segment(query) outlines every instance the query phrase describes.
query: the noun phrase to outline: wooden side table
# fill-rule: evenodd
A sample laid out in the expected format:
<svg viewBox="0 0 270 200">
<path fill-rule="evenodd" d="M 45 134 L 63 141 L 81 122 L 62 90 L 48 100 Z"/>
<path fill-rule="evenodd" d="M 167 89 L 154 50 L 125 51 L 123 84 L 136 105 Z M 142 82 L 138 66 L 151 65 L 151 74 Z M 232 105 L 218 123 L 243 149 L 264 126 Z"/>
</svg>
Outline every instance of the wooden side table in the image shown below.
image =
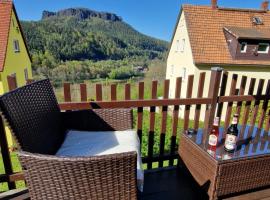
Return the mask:
<svg viewBox="0 0 270 200">
<path fill-rule="evenodd" d="M 216 149 L 207 146 L 207 140 L 203 143 L 203 136 L 206 130 L 198 130 L 198 132 L 192 135 L 182 134 L 178 151 L 180 156 L 192 175 L 198 183 L 206 188 L 210 199 L 215 199 L 227 195 L 232 195 L 237 193 L 259 188 L 270 186 L 270 147 L 269 134 L 261 130 L 247 126 L 245 129 L 244 139 L 238 141 L 237 148 L 234 153 L 229 153 L 224 150 L 224 140 L 219 136 L 219 143 Z M 220 136 L 224 130 L 220 127 Z M 251 137 L 247 136 L 251 129 Z"/>
</svg>

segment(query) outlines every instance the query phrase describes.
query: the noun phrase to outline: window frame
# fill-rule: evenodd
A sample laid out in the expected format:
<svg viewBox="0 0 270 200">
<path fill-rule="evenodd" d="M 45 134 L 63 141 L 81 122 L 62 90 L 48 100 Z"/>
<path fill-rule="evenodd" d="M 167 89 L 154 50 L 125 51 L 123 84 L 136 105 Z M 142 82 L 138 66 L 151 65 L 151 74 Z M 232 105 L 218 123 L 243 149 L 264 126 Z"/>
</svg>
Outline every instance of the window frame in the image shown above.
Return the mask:
<svg viewBox="0 0 270 200">
<path fill-rule="evenodd" d="M 259 42 L 258 47 L 257 53 L 262 54 L 268 54 L 269 52 L 269 48 L 270 44 L 268 43 L 260 43 Z M 267 45 L 266 51 L 260 51 L 259 48 L 260 45 Z"/>
<path fill-rule="evenodd" d="M 185 44 L 186 42 L 184 37 L 181 41 L 180 52 L 182 52 L 183 53 L 185 49 Z"/>
<path fill-rule="evenodd" d="M 24 71 L 25 80 L 27 81 L 29 79 L 28 70 L 29 69 L 25 68 Z"/>
<path fill-rule="evenodd" d="M 20 51 L 20 49 L 19 40 L 15 39 L 13 41 L 13 48 L 15 53 L 21 52 Z"/>
<path fill-rule="evenodd" d="M 247 44 L 248 46 L 247 42 L 241 42 L 240 45 L 240 53 L 246 53 L 247 51 Z M 244 44 L 245 46 L 243 51 L 242 49 L 242 45 Z"/>
</svg>

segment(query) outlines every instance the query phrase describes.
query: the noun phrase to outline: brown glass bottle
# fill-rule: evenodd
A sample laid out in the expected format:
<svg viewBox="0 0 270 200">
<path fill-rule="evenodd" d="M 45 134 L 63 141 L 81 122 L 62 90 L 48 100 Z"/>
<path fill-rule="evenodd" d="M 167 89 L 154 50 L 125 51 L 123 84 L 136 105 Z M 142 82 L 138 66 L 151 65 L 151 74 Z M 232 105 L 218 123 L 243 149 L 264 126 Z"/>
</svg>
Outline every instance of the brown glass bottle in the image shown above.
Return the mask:
<svg viewBox="0 0 270 200">
<path fill-rule="evenodd" d="M 215 117 L 211 132 L 210 131 L 208 143 L 211 147 L 216 147 L 218 142 L 219 132 L 219 117 Z"/>
<path fill-rule="evenodd" d="M 229 152 L 233 152 L 235 150 L 236 146 L 237 139 L 238 133 L 238 127 L 237 129 L 238 123 L 238 114 L 234 114 L 233 118 L 232 123 L 228 129 L 227 132 L 225 140 L 224 149 Z"/>
</svg>

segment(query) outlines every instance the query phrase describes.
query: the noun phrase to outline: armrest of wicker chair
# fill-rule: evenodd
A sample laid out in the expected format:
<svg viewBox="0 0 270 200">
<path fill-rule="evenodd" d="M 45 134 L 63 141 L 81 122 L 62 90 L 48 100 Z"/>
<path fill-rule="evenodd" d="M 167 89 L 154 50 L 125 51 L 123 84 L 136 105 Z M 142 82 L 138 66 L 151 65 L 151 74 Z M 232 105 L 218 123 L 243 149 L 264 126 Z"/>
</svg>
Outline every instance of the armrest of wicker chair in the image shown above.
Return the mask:
<svg viewBox="0 0 270 200">
<path fill-rule="evenodd" d="M 132 129 L 133 125 L 132 114 L 132 109 L 96 109 L 92 110 L 72 111 L 70 111 L 61 113 L 62 117 L 62 121 L 64 125 L 66 130 L 70 130 L 93 131 L 119 131 Z"/>
<path fill-rule="evenodd" d="M 137 199 L 136 178 L 136 152 L 132 152 L 90 157 L 78 157 L 74 158 L 68 157 L 61 157 L 37 154 L 29 153 L 21 151 L 19 153 L 19 157 L 22 164 L 26 169 L 25 177 L 28 184 L 31 199 L 70 199 L 72 196 L 72 199 Z"/>
</svg>

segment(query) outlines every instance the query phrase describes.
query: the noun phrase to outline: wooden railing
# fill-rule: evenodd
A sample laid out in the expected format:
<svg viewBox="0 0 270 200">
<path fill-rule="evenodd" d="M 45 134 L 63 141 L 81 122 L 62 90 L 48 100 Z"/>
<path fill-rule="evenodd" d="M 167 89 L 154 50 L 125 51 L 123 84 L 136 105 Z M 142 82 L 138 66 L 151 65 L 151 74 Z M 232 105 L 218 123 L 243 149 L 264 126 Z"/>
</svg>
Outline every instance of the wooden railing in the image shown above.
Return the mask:
<svg viewBox="0 0 270 200">
<path fill-rule="evenodd" d="M 88 101 L 87 84 L 80 84 L 80 102 L 72 102 L 72 91 L 70 83 L 64 83 L 63 87 L 64 97 L 64 101 L 59 104 L 62 111 L 90 109 L 113 108 L 133 108 L 137 114 L 135 119 L 136 123 L 136 129 L 142 145 L 147 149 L 143 158 L 143 162 L 148 170 L 153 167 L 153 163 L 157 163 L 157 167 L 173 166 L 178 158 L 177 148 L 178 146 L 178 139 L 181 133 L 189 128 L 197 129 L 202 128 L 211 129 L 213 121 L 215 115 L 220 116 L 225 112 L 224 128 L 228 127 L 233 112 L 241 114 L 241 118 L 242 130 L 249 122 L 252 128 L 256 125 L 260 128 L 264 128 L 268 133 L 270 124 L 270 112 L 268 108 L 268 104 L 270 97 L 270 80 L 267 81 L 266 92 L 262 94 L 263 88 L 266 81 L 262 80 L 251 79 L 247 95 L 245 92 L 247 80 L 247 76 L 242 76 L 239 89 L 237 87 L 238 75 L 233 74 L 231 83 L 227 84 L 229 74 L 223 71 L 219 68 L 213 68 L 211 74 L 209 86 L 205 86 L 206 73 L 200 73 L 198 83 L 195 89 L 194 83 L 194 75 L 189 75 L 187 82 L 187 90 L 185 98 L 180 98 L 182 86 L 182 78 L 180 77 L 175 80 L 175 91 L 174 98 L 169 98 L 169 90 L 170 80 L 165 80 L 163 84 L 163 98 L 158 98 L 157 93 L 158 81 L 152 81 L 151 88 L 151 99 L 144 99 L 145 86 L 144 82 L 139 82 L 134 92 L 130 84 L 126 84 L 124 88 L 124 99 L 117 99 L 117 88 L 115 84 L 110 85 L 110 100 L 104 100 L 102 94 L 103 85 L 96 83 L 95 92 L 95 101 Z M 0 135 L 1 152 L 5 169 L 5 174 L 0 175 L 0 182 L 7 182 L 10 190 L 15 188 L 14 181 L 23 180 L 23 173 L 13 174 L 12 165 L 5 135 L 4 127 L 2 123 Z M 137 99 L 131 99 L 131 93 L 137 92 Z M 179 111 L 184 112 L 183 120 L 179 120 Z M 227 85 L 230 86 L 229 95 L 225 97 Z M 192 96 L 193 89 L 197 90 L 196 98 Z M 160 120 L 158 132 L 156 132 L 157 120 Z M 256 93 L 254 93 L 256 82 L 258 80 L 258 85 Z M 200 121 L 200 115 L 204 115 L 204 122 Z M 204 96 L 204 88 L 207 88 L 208 94 Z M 146 119 L 143 112 L 149 112 Z M 208 135 L 204 135 L 204 140 L 208 139 Z M 181 106 L 184 106 L 184 110 L 180 110 Z M 172 123 L 169 128 L 167 122 Z M 239 137 L 242 137 L 243 129 Z M 201 107 L 205 105 L 205 110 Z M 147 127 L 143 126 L 147 123 Z"/>
</svg>

